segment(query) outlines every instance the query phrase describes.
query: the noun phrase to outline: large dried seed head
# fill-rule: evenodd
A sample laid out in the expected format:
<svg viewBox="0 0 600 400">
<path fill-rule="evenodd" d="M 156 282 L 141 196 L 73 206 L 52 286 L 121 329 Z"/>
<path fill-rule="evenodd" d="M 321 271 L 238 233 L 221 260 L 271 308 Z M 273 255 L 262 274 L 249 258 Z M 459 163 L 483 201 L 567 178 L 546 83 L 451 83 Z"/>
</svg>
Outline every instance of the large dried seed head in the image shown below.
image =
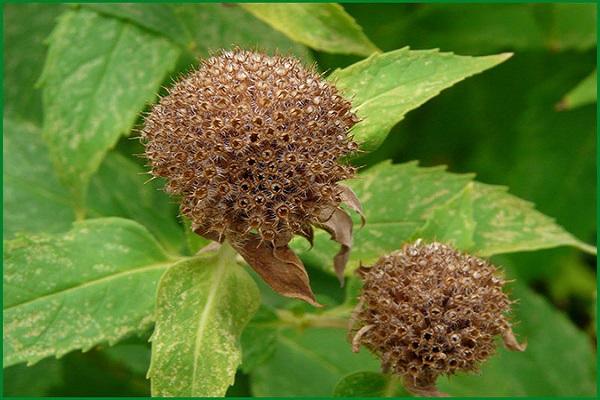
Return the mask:
<svg viewBox="0 0 600 400">
<path fill-rule="evenodd" d="M 408 389 L 421 394 L 435 394 L 435 379 L 442 374 L 452 374 L 458 371 L 472 371 L 495 352 L 495 336 L 500 335 L 504 336 L 507 347 L 516 350 L 524 350 L 515 340 L 506 314 L 510 311 L 511 302 L 502 290 L 505 281 L 499 276 L 496 268 L 488 262 L 476 257 L 461 253 L 449 246 L 439 243 L 422 244 L 418 241 L 407 245 L 400 251 L 381 258 L 373 267 L 360 269 L 364 285 L 355 317 L 356 322 L 353 328 L 355 350 L 362 344 L 381 357 L 383 369 L 403 376 Z"/>
<path fill-rule="evenodd" d="M 293 57 L 269 56 L 256 52 L 233 50 L 205 60 L 200 68 L 177 83 L 152 110 L 146 119 L 142 134 L 153 175 L 167 178 L 166 190 L 171 194 L 181 196 L 181 212 L 205 232 L 237 240 L 251 233 L 259 234 L 263 240 L 273 242 L 276 238 L 286 242 L 293 235 L 306 231 L 309 224 L 318 223 L 325 210 L 335 209 L 340 203 L 340 188 L 336 182 L 353 176 L 354 168 L 339 163 L 340 158 L 355 150 L 356 146 L 347 132 L 359 120 L 351 111 L 351 104 L 343 98 L 333 86 L 322 80 L 314 69 L 304 67 Z"/>
</svg>

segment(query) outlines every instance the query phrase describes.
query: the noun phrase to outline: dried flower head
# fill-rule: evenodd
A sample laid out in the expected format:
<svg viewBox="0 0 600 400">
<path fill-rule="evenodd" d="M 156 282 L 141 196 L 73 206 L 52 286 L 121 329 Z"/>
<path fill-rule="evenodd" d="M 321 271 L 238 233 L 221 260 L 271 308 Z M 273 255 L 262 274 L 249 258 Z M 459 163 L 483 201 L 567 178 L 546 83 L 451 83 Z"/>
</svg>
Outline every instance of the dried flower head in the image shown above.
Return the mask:
<svg viewBox="0 0 600 400">
<path fill-rule="evenodd" d="M 284 263 L 298 264 L 305 276 L 304 268 L 293 253 L 288 254 L 287 244 L 296 233 L 312 240 L 312 225 L 328 229 L 334 237 L 342 237 L 340 229 L 351 230 L 351 226 L 331 226 L 332 218 L 343 218 L 344 225 L 348 225 L 349 216 L 339 217 L 341 202 L 359 203 L 349 190 L 339 185 L 338 181 L 353 177 L 354 167 L 342 164 L 338 161 L 358 148 L 347 132 L 359 120 L 351 110 L 351 104 L 340 95 L 334 86 L 324 81 L 313 68 L 304 68 L 297 59 L 236 49 L 204 60 L 200 68 L 179 81 L 148 115 L 142 133 L 152 175 L 167 178 L 166 192 L 181 197 L 181 213 L 191 219 L 195 232 L 220 241 L 228 239 L 247 260 L 256 258 L 251 247 L 265 247 L 271 258 L 283 257 Z M 343 269 L 350 244 L 339 241 L 343 248 L 336 262 L 337 269 Z M 265 276 L 263 268 L 257 270 L 269 282 L 277 271 Z M 274 287 L 281 292 L 296 297 L 282 289 Z"/>
<path fill-rule="evenodd" d="M 419 241 L 404 246 L 402 250 L 380 258 L 374 266 L 358 270 L 364 282 L 363 290 L 353 317 L 353 350 L 358 351 L 361 343 L 381 358 L 383 370 L 403 376 L 406 388 L 419 395 L 441 395 L 434 386 L 438 375 L 453 374 L 458 371 L 475 371 L 480 363 L 489 358 L 495 351 L 495 336 L 502 335 L 506 346 L 513 350 L 523 351 L 525 347 L 516 341 L 506 315 L 510 310 L 511 302 L 502 290 L 505 281 L 499 276 L 496 268 L 485 260 L 459 252 L 450 246 L 439 243 L 423 244 Z"/>
</svg>

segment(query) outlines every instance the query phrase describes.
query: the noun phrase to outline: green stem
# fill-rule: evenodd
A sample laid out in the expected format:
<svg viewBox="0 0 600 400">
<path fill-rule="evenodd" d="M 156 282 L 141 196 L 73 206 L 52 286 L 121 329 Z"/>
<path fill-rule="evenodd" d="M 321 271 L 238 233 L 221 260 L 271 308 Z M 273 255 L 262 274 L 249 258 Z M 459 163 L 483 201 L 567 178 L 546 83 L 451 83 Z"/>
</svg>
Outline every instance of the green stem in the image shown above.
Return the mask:
<svg viewBox="0 0 600 400">
<path fill-rule="evenodd" d="M 78 221 L 83 221 L 85 218 L 86 210 L 82 207 L 78 205 L 77 204 L 74 208 L 75 220 Z"/>
<path fill-rule="evenodd" d="M 383 397 L 398 397 L 396 394 L 398 388 L 401 387 L 401 383 L 399 379 L 395 376 L 391 374 L 385 375 L 388 379 L 388 381 L 383 392 Z"/>
<path fill-rule="evenodd" d="M 342 328 L 346 329 L 348 326 L 348 310 L 338 307 L 321 314 L 309 314 L 297 315 L 288 310 L 277 310 L 276 313 L 281 324 L 300 328 L 317 327 Z"/>
</svg>

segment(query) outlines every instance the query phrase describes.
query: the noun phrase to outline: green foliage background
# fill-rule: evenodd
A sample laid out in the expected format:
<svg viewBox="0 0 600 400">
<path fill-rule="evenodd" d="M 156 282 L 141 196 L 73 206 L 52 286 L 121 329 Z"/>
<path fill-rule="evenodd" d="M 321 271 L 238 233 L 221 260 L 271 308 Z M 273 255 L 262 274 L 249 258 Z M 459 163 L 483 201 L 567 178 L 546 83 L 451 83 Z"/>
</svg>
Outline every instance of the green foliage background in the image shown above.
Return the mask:
<svg viewBox="0 0 600 400">
<path fill-rule="evenodd" d="M 353 260 L 370 261 L 408 239 L 422 237 L 453 241 L 460 248 L 493 257 L 517 283 L 510 287 L 519 302 L 515 310 L 516 333 L 530 343 L 526 353 L 513 354 L 502 350 L 475 376 L 459 376 L 439 382 L 441 389 L 455 395 L 595 395 L 596 262 L 587 243 L 596 243 L 596 5 L 544 4 L 487 5 L 393 4 L 297 5 L 198 5 L 4 5 L 4 329 L 4 391 L 5 395 L 60 396 L 150 395 L 150 338 L 155 324 L 152 391 L 159 394 L 226 394 L 232 396 L 337 396 L 405 395 L 399 383 L 379 374 L 377 361 L 365 351 L 352 354 L 335 310 L 348 310 L 357 291 L 353 278 L 341 290 L 328 262 L 336 250 L 324 234 L 317 235 L 316 247 L 307 253 L 305 242 L 293 242 L 307 265 L 314 290 L 326 310 L 317 310 L 277 295 L 256 278 L 256 284 L 236 264 L 225 270 L 210 256 L 188 257 L 207 244 L 187 232 L 177 215 L 175 203 L 160 191 L 161 182 L 146 182 L 140 144 L 129 137 L 141 121 L 140 112 L 155 99 L 155 94 L 202 57 L 231 44 L 293 54 L 312 63 L 352 95 L 367 121 L 355 131 L 367 153 L 352 162 L 364 167 L 363 178 L 352 185 L 363 202 L 370 224 L 356 234 Z M 210 353 L 211 347 L 223 350 L 196 367 L 194 348 Z M 199 320 L 203 335 L 199 347 L 186 321 Z M 445 189 L 447 196 L 429 205 L 426 194 Z M 512 216 L 499 227 L 492 218 L 504 209 Z M 185 372 L 175 383 L 159 377 Z M 383 53 L 361 62 L 379 48 Z M 100 276 L 100 284 L 85 285 Z M 177 349 L 160 344 L 177 343 Z"/>
</svg>

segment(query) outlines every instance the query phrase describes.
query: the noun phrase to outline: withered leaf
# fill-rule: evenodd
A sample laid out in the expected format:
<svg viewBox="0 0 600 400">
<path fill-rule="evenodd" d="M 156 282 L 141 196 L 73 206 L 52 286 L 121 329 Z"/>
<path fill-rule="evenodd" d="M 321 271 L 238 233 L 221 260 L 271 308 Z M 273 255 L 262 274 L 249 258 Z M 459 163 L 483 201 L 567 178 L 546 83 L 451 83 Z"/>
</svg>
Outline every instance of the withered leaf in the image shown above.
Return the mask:
<svg viewBox="0 0 600 400">
<path fill-rule="evenodd" d="M 353 224 L 352 220 L 347 213 L 340 209 L 337 208 L 329 215 L 330 209 L 322 213 L 325 215 L 330 216 L 326 219 L 322 219 L 318 226 L 330 233 L 331 239 L 341 244 L 341 248 L 334 258 L 334 269 L 341 285 L 344 286 L 344 270 L 349 258 L 350 252 L 352 245 L 352 232 Z"/>
<path fill-rule="evenodd" d="M 301 261 L 291 249 L 286 245 L 279 247 L 275 247 L 271 244 L 263 241 L 256 235 L 252 235 L 249 239 L 244 241 L 243 244 L 237 243 L 232 243 L 232 245 L 240 254 L 249 265 L 261 276 L 263 280 L 277 292 L 284 296 L 299 299 L 305 301 L 314 306 L 321 307 L 321 305 L 317 302 L 310 286 L 308 275 Z"/>
<path fill-rule="evenodd" d="M 341 195 L 342 202 L 352 209 L 354 211 L 360 215 L 361 221 L 361 229 L 365 225 L 366 219 L 362 207 L 359 200 L 356 195 L 352 190 L 352 189 L 344 185 L 338 185 L 341 190 L 340 197 Z"/>
<path fill-rule="evenodd" d="M 524 352 L 527 347 L 527 343 L 519 343 L 516 338 L 511 328 L 510 327 L 504 331 L 503 336 L 503 341 L 506 348 L 510 350 L 515 351 Z"/>
<path fill-rule="evenodd" d="M 364 326 L 358 330 L 354 336 L 351 341 L 352 345 L 352 350 L 354 353 L 358 353 L 360 349 L 361 342 L 360 341 L 363 335 L 374 327 L 375 326 L 371 324 L 369 325 Z"/>
<path fill-rule="evenodd" d="M 252 234 L 242 240 L 231 240 L 231 245 L 273 290 L 286 297 L 295 298 L 305 301 L 314 306 L 321 307 L 321 305 L 317 302 L 310 286 L 308 275 L 301 260 L 296 255 L 287 245 L 290 237 L 279 237 L 275 243 L 262 241 L 258 235 Z M 195 226 L 194 232 L 199 235 L 211 240 L 218 242 L 224 239 L 214 232 L 209 230 L 202 226 Z M 312 240 L 312 227 L 308 235 Z"/>
</svg>

